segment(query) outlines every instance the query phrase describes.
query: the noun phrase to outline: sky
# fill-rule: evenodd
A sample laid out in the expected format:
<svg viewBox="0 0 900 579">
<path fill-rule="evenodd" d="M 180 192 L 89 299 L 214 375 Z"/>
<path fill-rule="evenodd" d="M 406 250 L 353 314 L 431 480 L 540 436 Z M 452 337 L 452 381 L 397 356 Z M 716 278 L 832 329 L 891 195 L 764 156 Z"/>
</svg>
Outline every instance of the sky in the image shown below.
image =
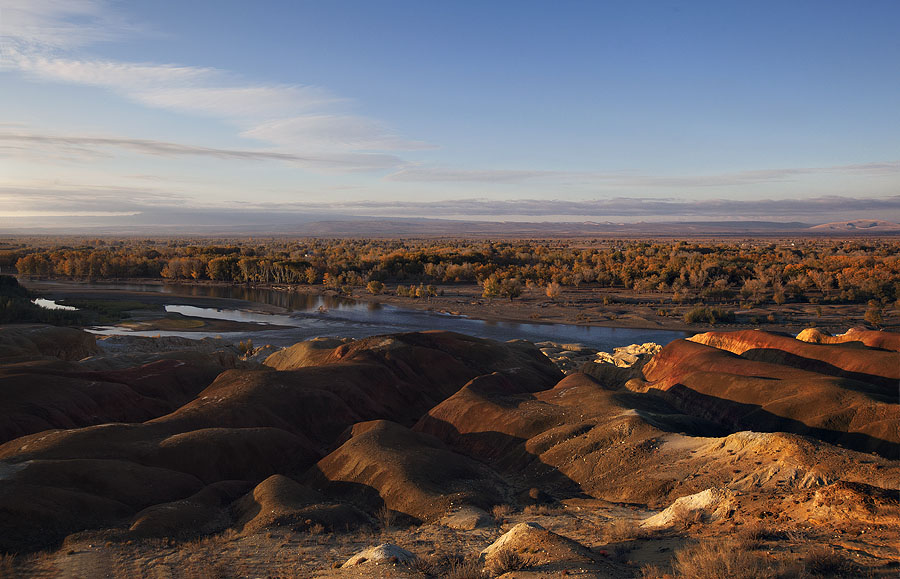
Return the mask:
<svg viewBox="0 0 900 579">
<path fill-rule="evenodd" d="M 236 223 L 245 220 L 285 222 L 354 216 L 546 221 L 773 220 L 817 223 L 856 218 L 900 219 L 900 1 L 880 1 L 542 1 L 333 0 L 249 1 L 0 0 L 0 228 L 59 225 Z"/>
</svg>

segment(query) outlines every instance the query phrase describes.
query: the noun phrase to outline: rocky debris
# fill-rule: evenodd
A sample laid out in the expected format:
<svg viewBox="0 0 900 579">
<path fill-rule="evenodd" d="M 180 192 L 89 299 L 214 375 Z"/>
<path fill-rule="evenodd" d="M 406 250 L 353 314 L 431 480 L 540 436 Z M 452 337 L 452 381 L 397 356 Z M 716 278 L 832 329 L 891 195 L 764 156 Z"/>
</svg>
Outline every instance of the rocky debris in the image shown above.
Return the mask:
<svg viewBox="0 0 900 579">
<path fill-rule="evenodd" d="M 616 348 L 610 353 L 587 348 L 580 344 L 567 343 L 563 344 L 547 341 L 535 343 L 543 354 L 549 358 L 563 371 L 568 374 L 578 371 L 584 372 L 585 364 L 597 365 L 608 364 L 618 368 L 626 368 L 639 367 L 661 349 L 660 345 L 653 343 L 635 344 Z"/>
<path fill-rule="evenodd" d="M 661 512 L 648 518 L 639 525 L 644 528 L 664 528 L 693 521 L 704 522 L 709 522 L 732 516 L 735 508 L 735 493 L 728 488 L 709 488 L 698 493 L 678 498 L 673 504 Z"/>
<path fill-rule="evenodd" d="M 545 356 L 546 356 L 561 370 L 566 373 L 570 373 L 576 371 L 581 364 L 593 359 L 597 352 L 595 350 L 583 347 L 581 344 L 562 344 L 550 341 L 536 342 L 535 344 Z"/>
<path fill-rule="evenodd" d="M 621 368 L 628 368 L 641 364 L 637 364 L 648 360 L 662 349 L 661 345 L 651 342 L 640 344 L 634 344 L 627 346 L 615 348 L 612 355 L 606 352 L 598 352 L 596 357 L 595 362 L 612 364 Z"/>
<path fill-rule="evenodd" d="M 900 525 L 900 491 L 897 487 L 883 488 L 859 482 L 838 481 L 832 484 L 812 489 L 798 500 L 795 496 L 784 507 L 792 510 L 794 517 L 800 520 L 807 520 L 820 524 L 828 524 L 845 525 L 849 523 L 860 523 L 868 525 Z"/>
<path fill-rule="evenodd" d="M 354 555 L 343 564 L 341 568 L 350 568 L 362 564 L 408 564 L 412 562 L 417 558 L 415 554 L 394 544 L 384 543 L 379 545 L 368 548 Z"/>
<path fill-rule="evenodd" d="M 635 344 L 615 349 L 613 355 L 606 352 L 598 352 L 595 359 L 582 364 L 578 371 L 589 375 L 605 386 L 614 389 L 622 388 L 630 379 L 641 377 L 641 370 L 645 364 L 651 360 L 653 356 L 661 350 L 661 345 L 649 342 L 642 344 Z"/>
<path fill-rule="evenodd" d="M 462 530 L 473 530 L 478 528 L 493 527 L 495 523 L 494 519 L 485 510 L 469 505 L 465 505 L 454 510 L 440 520 L 440 524 L 453 529 Z"/>
<path fill-rule="evenodd" d="M 263 364 L 269 357 L 276 353 L 284 349 L 270 344 L 265 345 L 256 347 L 244 354 L 243 359 L 247 361 Z"/>
</svg>

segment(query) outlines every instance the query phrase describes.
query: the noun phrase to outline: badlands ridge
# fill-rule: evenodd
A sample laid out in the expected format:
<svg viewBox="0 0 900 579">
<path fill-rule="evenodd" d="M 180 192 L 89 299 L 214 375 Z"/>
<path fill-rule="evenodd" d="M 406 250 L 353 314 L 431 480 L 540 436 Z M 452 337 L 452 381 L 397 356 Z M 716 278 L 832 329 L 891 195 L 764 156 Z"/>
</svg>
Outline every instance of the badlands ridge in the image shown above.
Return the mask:
<svg viewBox="0 0 900 579">
<path fill-rule="evenodd" d="M 96 338 L 79 330 L 34 325 L 0 327 L 0 551 L 10 553 L 0 563 L 0 571 L 25 576 L 171 576 L 424 577 L 431 576 L 588 577 L 691 576 L 689 556 L 748 556 L 741 564 L 755 576 L 896 575 L 898 567 L 900 460 L 900 334 L 858 330 L 831 337 L 810 329 L 795 337 L 762 331 L 709 332 L 659 348 L 649 344 L 611 354 L 578 357 L 578 349 L 517 341 L 502 343 L 439 331 L 346 340 L 322 338 L 248 356 L 219 340 Z M 714 546 L 742 540 L 728 553 Z"/>
</svg>

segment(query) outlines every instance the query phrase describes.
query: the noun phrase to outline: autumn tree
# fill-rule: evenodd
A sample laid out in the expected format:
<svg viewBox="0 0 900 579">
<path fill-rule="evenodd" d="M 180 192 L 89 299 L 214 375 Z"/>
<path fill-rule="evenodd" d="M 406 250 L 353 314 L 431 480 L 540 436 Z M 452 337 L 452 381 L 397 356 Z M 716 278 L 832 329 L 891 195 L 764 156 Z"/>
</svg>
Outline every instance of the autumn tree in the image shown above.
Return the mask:
<svg viewBox="0 0 900 579">
<path fill-rule="evenodd" d="M 500 280 L 496 274 L 494 274 L 482 280 L 482 285 L 483 289 L 482 296 L 489 299 L 489 300 L 500 295 L 501 289 L 501 284 Z"/>
<path fill-rule="evenodd" d="M 881 327 L 883 324 L 883 309 L 880 303 L 872 299 L 868 304 L 868 307 L 864 315 L 864 320 L 869 324 L 875 327 Z"/>
<path fill-rule="evenodd" d="M 378 295 L 382 293 L 384 289 L 384 285 L 381 281 L 375 280 L 371 280 L 373 281 L 369 281 L 366 287 L 368 292 L 373 295 Z"/>
<path fill-rule="evenodd" d="M 556 300 L 561 294 L 562 289 L 559 283 L 554 281 L 547 284 L 545 294 L 546 292 L 546 296 L 552 300 Z"/>
</svg>

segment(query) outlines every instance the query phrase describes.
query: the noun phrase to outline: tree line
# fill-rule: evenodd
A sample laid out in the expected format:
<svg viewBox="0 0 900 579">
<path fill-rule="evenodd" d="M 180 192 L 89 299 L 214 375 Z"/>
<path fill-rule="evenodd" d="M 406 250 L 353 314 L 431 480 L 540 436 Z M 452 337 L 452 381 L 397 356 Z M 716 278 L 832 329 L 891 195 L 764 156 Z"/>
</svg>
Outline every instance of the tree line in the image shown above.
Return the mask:
<svg viewBox="0 0 900 579">
<path fill-rule="evenodd" d="M 892 302 L 900 297 L 900 242 L 892 240 L 706 241 L 650 241 L 633 240 L 553 241 L 377 240 L 362 239 L 168 240 L 97 240 L 66 244 L 44 239 L 40 242 L 6 243 L 0 250 L 0 269 L 14 268 L 23 276 L 66 278 L 75 280 L 154 279 L 177 281 L 209 280 L 245 284 L 318 285 L 341 292 L 365 286 L 373 293 L 392 291 L 413 296 L 434 295 L 436 285 L 481 283 L 485 297 L 517 297 L 526 288 L 539 288 L 552 298 L 564 288 L 615 288 L 641 294 L 662 294 L 676 301 L 694 300 L 715 301 L 740 299 L 749 303 L 804 301 L 827 303 Z"/>
</svg>

